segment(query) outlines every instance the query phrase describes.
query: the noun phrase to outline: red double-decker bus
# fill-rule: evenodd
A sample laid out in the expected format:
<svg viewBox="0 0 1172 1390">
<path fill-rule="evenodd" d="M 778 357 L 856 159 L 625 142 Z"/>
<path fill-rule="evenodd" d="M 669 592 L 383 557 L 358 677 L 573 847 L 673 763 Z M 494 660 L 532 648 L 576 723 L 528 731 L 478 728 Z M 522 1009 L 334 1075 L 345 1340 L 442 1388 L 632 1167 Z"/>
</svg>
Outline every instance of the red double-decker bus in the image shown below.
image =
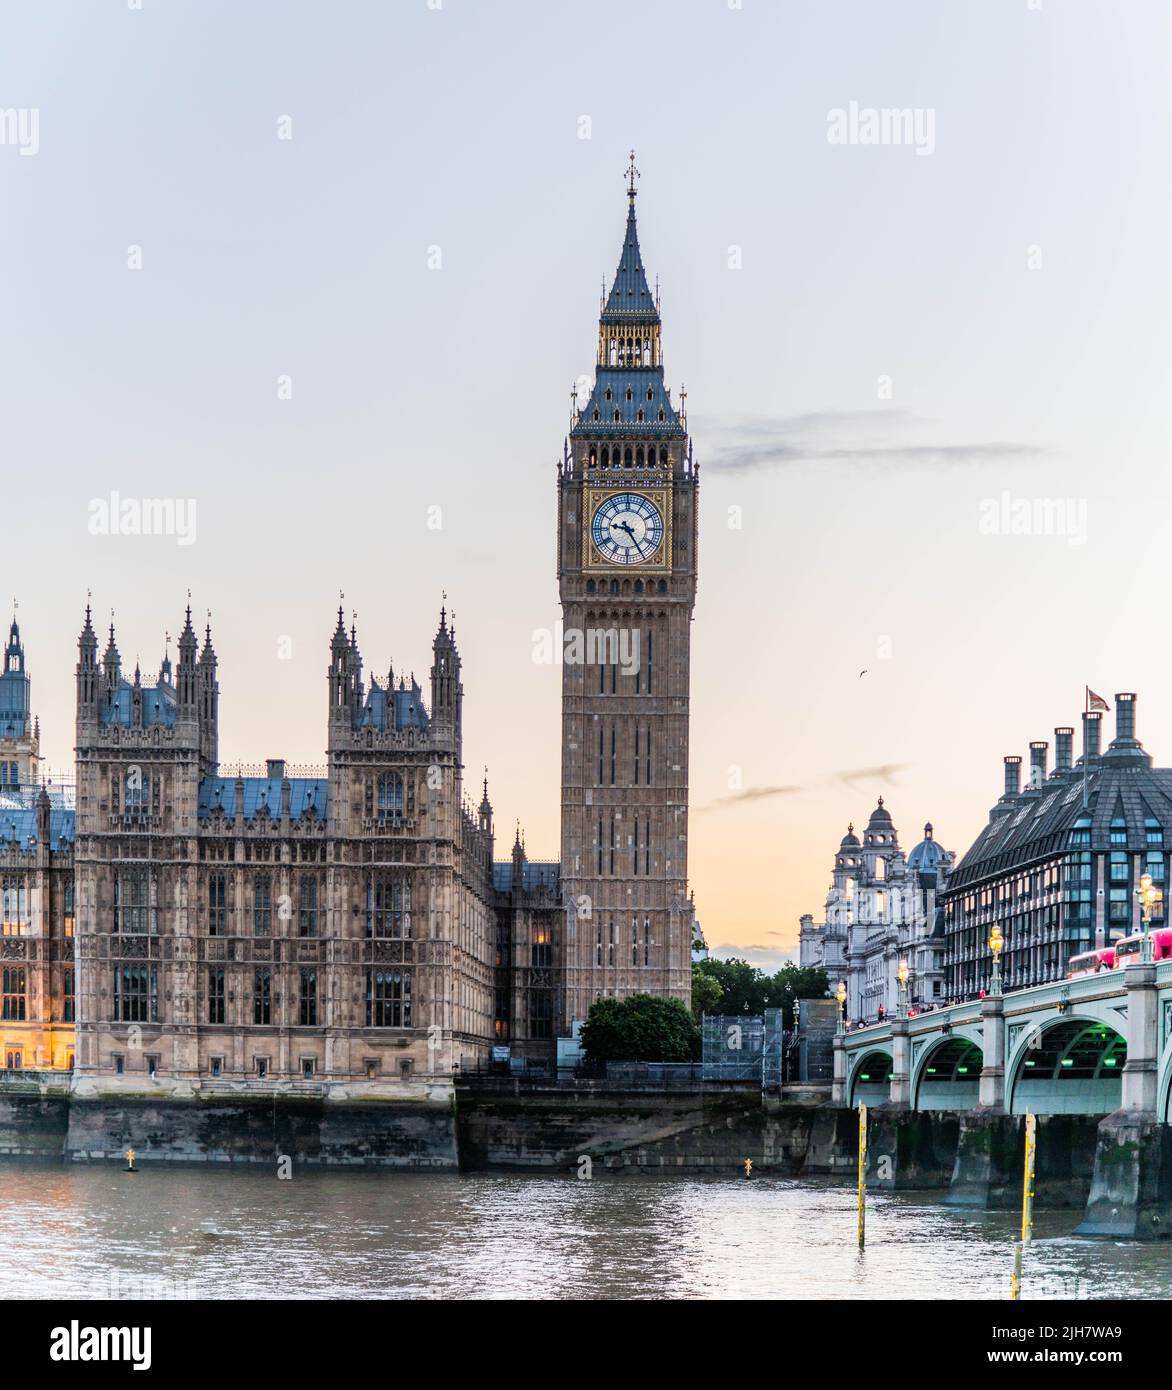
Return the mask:
<svg viewBox="0 0 1172 1390">
<path fill-rule="evenodd" d="M 1113 969 L 1117 964 L 1115 947 L 1106 947 L 1087 951 L 1071 957 L 1068 963 L 1067 978 L 1071 979 Z"/>
<path fill-rule="evenodd" d="M 1140 958 L 1144 933 L 1137 933 L 1115 942 L 1116 965 L 1134 963 Z M 1162 928 L 1151 931 L 1153 943 L 1153 957 L 1155 961 L 1172 959 L 1172 928 Z"/>
</svg>

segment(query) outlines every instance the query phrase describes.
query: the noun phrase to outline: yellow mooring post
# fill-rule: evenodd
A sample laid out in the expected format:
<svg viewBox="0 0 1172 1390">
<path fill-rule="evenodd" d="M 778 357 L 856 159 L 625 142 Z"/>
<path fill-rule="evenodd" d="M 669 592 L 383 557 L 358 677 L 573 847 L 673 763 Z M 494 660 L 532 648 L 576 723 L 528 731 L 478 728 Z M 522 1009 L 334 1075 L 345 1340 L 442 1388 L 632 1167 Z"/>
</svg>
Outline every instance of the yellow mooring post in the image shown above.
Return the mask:
<svg viewBox="0 0 1172 1390">
<path fill-rule="evenodd" d="M 864 1249 L 865 1237 L 865 1213 L 867 1138 L 867 1106 L 860 1103 L 859 1112 L 858 1156 L 858 1214 L 857 1223 L 858 1245 L 860 1250 Z"/>
<path fill-rule="evenodd" d="M 1025 1125 L 1025 1150 L 1023 1188 L 1021 1239 L 1015 1243 L 1014 1268 L 1011 1291 L 1011 1300 L 1020 1300 L 1024 1248 L 1032 1238 L 1032 1214 L 1034 1190 L 1036 1139 L 1036 1116 L 1027 1113 Z"/>
</svg>

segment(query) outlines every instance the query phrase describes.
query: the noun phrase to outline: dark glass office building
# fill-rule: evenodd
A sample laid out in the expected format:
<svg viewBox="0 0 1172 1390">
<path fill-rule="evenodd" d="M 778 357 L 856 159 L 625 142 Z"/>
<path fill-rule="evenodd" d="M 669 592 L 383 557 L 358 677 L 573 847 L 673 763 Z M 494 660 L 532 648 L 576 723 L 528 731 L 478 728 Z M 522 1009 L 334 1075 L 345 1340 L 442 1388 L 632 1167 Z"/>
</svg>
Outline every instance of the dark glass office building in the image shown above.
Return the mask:
<svg viewBox="0 0 1172 1390">
<path fill-rule="evenodd" d="M 1172 833 L 1172 769 L 1157 769 L 1136 737 L 1136 694 L 1124 693 L 1115 696 L 1116 737 L 1101 751 L 1101 713 L 1083 714 L 1083 756 L 1073 761 L 1073 728 L 1055 728 L 1056 767 L 1048 771 L 1048 742 L 1031 742 L 1028 778 L 1022 787 L 1020 756 L 1005 757 L 1005 791 L 991 811 L 988 824 L 951 875 L 943 897 L 946 943 L 946 988 L 949 998 L 969 997 L 989 987 L 993 959 L 988 944 L 995 923 L 1004 937 L 1002 969 L 1005 990 L 1061 979 L 1072 956 L 1142 930 L 1137 890 L 1141 874 L 1148 873 L 1157 887 L 1166 886 L 1168 838 Z M 1163 904 L 1154 909 L 1153 926 L 1163 925 Z"/>
</svg>

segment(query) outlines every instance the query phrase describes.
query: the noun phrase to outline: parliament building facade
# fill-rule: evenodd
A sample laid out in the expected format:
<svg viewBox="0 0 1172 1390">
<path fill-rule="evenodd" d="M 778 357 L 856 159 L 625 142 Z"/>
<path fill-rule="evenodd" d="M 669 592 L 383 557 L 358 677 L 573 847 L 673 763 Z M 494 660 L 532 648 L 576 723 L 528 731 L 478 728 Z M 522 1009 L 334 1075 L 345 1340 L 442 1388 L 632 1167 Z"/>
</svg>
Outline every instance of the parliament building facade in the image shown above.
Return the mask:
<svg viewBox="0 0 1172 1390">
<path fill-rule="evenodd" d="M 695 594 L 698 478 L 684 419 L 664 385 L 659 304 L 649 290 L 637 239 L 633 166 L 620 264 L 600 317 L 595 388 L 576 416 L 557 469 L 558 571 L 566 634 L 581 633 L 584 659 L 564 661 L 560 862 L 529 862 L 518 830 L 510 857 L 498 859 L 487 779 L 477 805 L 464 786 L 462 667 L 453 627 L 441 611 L 427 689 L 394 673 L 366 678 L 356 630 L 339 618 L 328 649 L 326 767 L 314 773 L 272 759 L 262 769 L 220 768 L 218 663 L 209 627 L 199 639 L 187 610 L 174 666 L 166 656 L 156 677 L 124 671 L 113 624 L 101 648 L 87 607 L 76 662 L 75 791 L 38 784 L 39 729 L 33 721 L 23 642 L 14 620 L 0 678 L 0 845 L 3 996 L 0 1030 L 9 1069 L 75 1070 L 75 1083 L 184 1092 L 214 1085 L 341 1084 L 358 1090 L 483 1064 L 495 1046 L 546 1064 L 597 998 L 647 992 L 689 1001 L 694 914 L 687 883 L 690 625 Z"/>
</svg>

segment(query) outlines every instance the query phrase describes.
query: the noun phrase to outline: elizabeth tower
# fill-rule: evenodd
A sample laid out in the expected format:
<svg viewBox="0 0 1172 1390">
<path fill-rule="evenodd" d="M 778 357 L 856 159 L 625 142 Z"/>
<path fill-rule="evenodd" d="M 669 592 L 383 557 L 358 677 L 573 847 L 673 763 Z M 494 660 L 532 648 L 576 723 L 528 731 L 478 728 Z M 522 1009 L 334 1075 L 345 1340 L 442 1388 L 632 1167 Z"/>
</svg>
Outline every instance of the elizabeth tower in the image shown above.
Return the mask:
<svg viewBox="0 0 1172 1390">
<path fill-rule="evenodd" d="M 649 290 L 637 236 L 634 156 L 627 179 L 628 214 L 618 270 L 600 312 L 595 381 L 584 407 L 575 396 L 572 427 L 559 471 L 559 586 L 564 620 L 561 861 L 566 912 L 563 1033 L 599 998 L 645 992 L 690 1002 L 693 913 L 687 882 L 690 626 L 696 593 L 698 469 L 693 463 L 684 410 L 675 408 L 664 382 L 659 298 Z"/>
</svg>

